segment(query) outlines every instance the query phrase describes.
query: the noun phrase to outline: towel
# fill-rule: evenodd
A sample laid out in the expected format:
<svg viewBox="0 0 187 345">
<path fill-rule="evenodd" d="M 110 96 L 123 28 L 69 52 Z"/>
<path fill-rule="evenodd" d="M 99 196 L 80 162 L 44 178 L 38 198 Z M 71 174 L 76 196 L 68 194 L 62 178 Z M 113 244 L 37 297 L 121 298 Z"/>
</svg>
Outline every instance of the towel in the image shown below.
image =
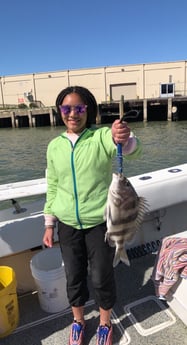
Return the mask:
<svg viewBox="0 0 187 345">
<path fill-rule="evenodd" d="M 154 283 L 156 296 L 161 299 L 165 299 L 166 295 L 173 285 L 177 282 L 180 277 L 186 279 L 187 279 L 187 238 L 175 237 L 167 237 L 162 240 L 160 245 L 153 270 L 152 277 L 151 277 Z"/>
</svg>

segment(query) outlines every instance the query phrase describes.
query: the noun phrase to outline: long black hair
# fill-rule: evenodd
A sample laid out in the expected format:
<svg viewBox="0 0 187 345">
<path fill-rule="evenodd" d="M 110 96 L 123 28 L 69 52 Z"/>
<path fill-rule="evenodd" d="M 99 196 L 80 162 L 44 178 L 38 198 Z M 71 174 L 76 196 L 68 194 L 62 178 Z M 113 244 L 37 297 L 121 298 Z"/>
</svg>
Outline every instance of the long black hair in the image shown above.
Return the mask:
<svg viewBox="0 0 187 345">
<path fill-rule="evenodd" d="M 77 93 L 81 98 L 85 105 L 86 104 L 87 106 L 87 118 L 86 127 L 90 129 L 91 125 L 96 123 L 96 118 L 98 110 L 97 103 L 95 98 L 93 95 L 87 88 L 79 86 L 71 86 L 62 90 L 58 95 L 56 101 L 56 105 L 58 113 L 61 116 L 59 105 L 61 105 L 65 97 L 69 94 L 73 93 Z"/>
</svg>

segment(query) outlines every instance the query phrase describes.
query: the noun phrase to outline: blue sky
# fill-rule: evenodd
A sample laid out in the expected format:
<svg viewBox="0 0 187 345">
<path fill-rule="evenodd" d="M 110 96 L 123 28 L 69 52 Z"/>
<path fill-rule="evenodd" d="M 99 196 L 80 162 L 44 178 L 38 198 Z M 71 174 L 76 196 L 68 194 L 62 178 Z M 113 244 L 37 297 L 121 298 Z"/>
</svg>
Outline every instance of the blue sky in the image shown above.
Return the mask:
<svg viewBox="0 0 187 345">
<path fill-rule="evenodd" d="M 174 1 L 170 0 L 96 0 L 92 1 L 88 0 L 47 0 L 33 0 L 29 2 L 21 0 L 1 0 L 0 34 L 0 76 L 74 69 L 145 63 L 174 61 L 187 59 L 187 0 Z"/>
</svg>

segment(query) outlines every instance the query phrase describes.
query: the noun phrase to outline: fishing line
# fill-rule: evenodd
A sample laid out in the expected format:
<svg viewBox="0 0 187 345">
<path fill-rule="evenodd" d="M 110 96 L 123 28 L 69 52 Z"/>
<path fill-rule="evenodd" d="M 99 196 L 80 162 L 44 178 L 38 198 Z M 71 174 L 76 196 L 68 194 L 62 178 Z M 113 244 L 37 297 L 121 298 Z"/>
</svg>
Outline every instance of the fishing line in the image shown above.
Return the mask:
<svg viewBox="0 0 187 345">
<path fill-rule="evenodd" d="M 137 110 L 130 110 L 125 114 L 123 116 L 123 110 L 121 105 L 120 107 L 120 121 L 121 123 L 124 122 L 129 119 L 134 119 L 138 118 L 140 112 Z M 122 149 L 122 145 L 123 144 L 119 143 L 117 145 L 117 170 L 119 174 L 122 174 L 123 172 L 123 158 Z M 123 104 L 123 100 L 121 103 Z"/>
</svg>

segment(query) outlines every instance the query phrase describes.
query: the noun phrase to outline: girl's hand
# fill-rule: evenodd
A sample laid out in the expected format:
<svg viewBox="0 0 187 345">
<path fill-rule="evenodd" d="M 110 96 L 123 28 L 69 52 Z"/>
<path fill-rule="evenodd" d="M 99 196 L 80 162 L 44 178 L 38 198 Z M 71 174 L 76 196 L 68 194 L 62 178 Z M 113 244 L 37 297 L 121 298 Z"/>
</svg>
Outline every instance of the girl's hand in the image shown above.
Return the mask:
<svg viewBox="0 0 187 345">
<path fill-rule="evenodd" d="M 49 226 L 49 227 L 46 228 L 45 231 L 43 238 L 43 241 L 44 245 L 51 248 L 53 246 L 54 238 L 54 228 Z"/>
<path fill-rule="evenodd" d="M 120 120 L 115 120 L 112 125 L 111 130 L 113 139 L 116 144 L 120 143 L 124 145 L 127 144 L 130 134 L 130 128 L 128 126 L 127 122 L 120 122 Z"/>
</svg>

